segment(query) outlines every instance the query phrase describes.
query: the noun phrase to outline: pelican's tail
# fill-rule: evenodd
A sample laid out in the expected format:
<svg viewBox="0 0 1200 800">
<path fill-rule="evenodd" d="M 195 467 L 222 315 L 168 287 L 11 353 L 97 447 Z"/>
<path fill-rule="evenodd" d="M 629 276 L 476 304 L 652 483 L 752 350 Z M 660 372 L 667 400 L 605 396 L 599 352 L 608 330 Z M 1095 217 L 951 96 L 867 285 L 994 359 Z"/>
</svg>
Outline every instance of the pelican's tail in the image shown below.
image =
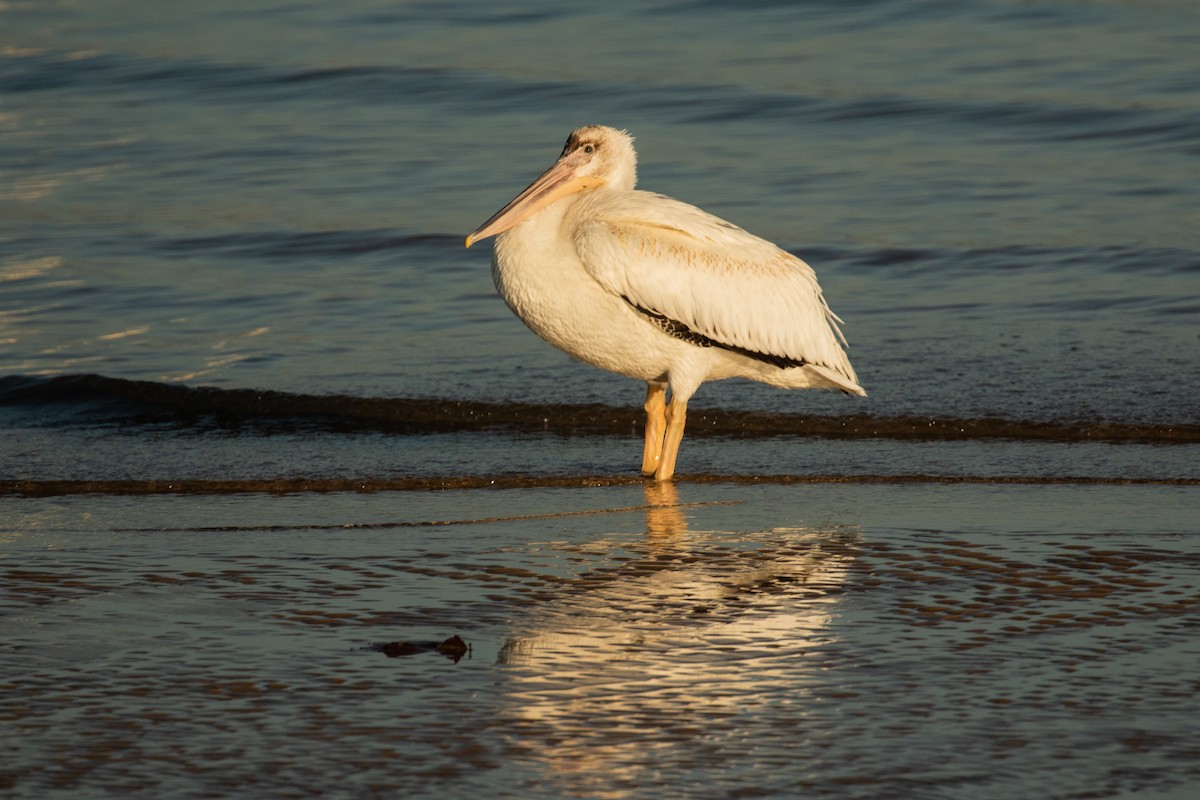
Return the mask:
<svg viewBox="0 0 1200 800">
<path fill-rule="evenodd" d="M 857 383 L 853 375 L 848 377 L 833 369 L 824 366 L 808 363 L 803 368 L 816 374 L 828 384 L 828 388 L 836 389 L 850 395 L 863 397 L 867 396 L 867 392 Z"/>
</svg>

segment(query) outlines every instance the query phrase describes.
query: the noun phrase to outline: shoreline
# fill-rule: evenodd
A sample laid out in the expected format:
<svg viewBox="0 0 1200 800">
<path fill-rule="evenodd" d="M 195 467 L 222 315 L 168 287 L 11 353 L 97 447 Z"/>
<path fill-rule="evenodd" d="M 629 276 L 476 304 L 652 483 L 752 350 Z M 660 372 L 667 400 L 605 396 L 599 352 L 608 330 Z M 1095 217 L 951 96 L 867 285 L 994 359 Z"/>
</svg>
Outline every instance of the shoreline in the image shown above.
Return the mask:
<svg viewBox="0 0 1200 800">
<path fill-rule="evenodd" d="M 631 475 L 588 476 L 515 474 L 495 476 L 468 475 L 454 476 L 407 476 L 388 478 L 265 478 L 218 480 L 204 479 L 166 480 L 51 480 L 35 479 L 0 480 L 0 496 L 47 497 L 74 495 L 205 495 L 405 492 L 451 490 L 654 486 L 653 480 Z M 1200 486 L 1200 477 L 1167 477 L 1159 478 L 1070 475 L 1055 476 L 1021 475 L 946 475 L 917 473 L 913 474 L 805 475 L 780 474 L 772 475 L 699 474 L 676 475 L 676 483 L 694 485 L 889 484 L 996 485 Z"/>
</svg>

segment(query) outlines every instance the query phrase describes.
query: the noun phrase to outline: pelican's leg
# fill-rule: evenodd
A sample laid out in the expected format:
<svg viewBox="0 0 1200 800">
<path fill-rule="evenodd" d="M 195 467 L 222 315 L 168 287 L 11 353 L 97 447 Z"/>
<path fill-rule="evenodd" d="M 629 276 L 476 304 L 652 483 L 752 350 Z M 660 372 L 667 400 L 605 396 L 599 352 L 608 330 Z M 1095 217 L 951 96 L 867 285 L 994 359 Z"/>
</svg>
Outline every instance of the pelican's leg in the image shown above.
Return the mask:
<svg viewBox="0 0 1200 800">
<path fill-rule="evenodd" d="M 676 461 L 685 426 L 688 397 L 675 391 L 666 410 L 666 431 L 663 442 L 662 453 L 655 475 L 656 480 L 662 481 L 670 479 L 674 475 Z"/>
<path fill-rule="evenodd" d="M 642 468 L 642 474 L 647 476 L 656 474 L 662 452 L 664 437 L 666 430 L 666 384 L 649 382 L 644 407 L 646 414 L 645 439 Z"/>
</svg>

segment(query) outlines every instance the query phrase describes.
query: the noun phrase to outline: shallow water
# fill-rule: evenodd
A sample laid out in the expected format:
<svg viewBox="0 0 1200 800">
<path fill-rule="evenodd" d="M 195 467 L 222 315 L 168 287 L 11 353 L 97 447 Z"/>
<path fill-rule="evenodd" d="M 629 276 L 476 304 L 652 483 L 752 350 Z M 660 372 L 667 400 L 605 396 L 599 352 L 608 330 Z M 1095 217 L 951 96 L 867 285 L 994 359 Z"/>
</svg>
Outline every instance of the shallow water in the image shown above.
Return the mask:
<svg viewBox="0 0 1200 800">
<path fill-rule="evenodd" d="M 1193 176 L 1200 147 L 1200 24 L 1191 3 L 885 0 L 871 3 L 260 3 L 48 2 L 0 2 L 0 740 L 0 789 L 16 797 L 80 796 L 473 796 L 1182 797 L 1196 784 L 1194 631 L 1200 466 L 1200 190 Z M 691 404 L 675 497 L 640 482 L 639 385 L 574 362 L 533 337 L 494 294 L 485 246 L 464 250 L 462 239 L 551 162 L 571 128 L 598 121 L 636 135 L 641 186 L 701 205 L 811 262 L 844 326 L 867 400 L 733 382 L 705 385 Z M 457 634 L 472 648 L 457 664 L 431 647 Z M 377 649 L 396 641 L 420 646 L 393 659 Z"/>
<path fill-rule="evenodd" d="M 1193 489 L 1174 487 L 704 486 L 427 493 L 188 497 L 63 497 L 26 501 L 22 533 L 9 536 L 3 577 L 7 667 L 0 707 L 9 736 L 3 777 L 16 797 L 40 797 L 83 784 L 96 793 L 199 797 L 252 791 L 273 796 L 360 796 L 404 791 L 407 796 L 621 797 L 681 796 L 956 797 L 1040 796 L 1183 796 L 1200 776 L 1195 739 L 1197 567 Z M 472 647 L 459 661 L 428 649 L 391 659 L 374 648 L 397 641 L 441 642 L 454 634 Z"/>
</svg>

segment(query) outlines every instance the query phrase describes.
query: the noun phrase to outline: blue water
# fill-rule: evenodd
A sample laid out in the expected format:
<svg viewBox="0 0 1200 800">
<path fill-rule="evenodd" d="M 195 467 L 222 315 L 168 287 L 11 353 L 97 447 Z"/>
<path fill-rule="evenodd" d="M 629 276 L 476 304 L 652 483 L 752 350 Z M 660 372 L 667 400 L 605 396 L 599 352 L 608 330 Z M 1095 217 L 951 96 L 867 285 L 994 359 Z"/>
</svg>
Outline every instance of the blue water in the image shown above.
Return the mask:
<svg viewBox="0 0 1200 800">
<path fill-rule="evenodd" d="M 1199 243 L 1195 160 L 1200 151 L 1195 14 L 1190 5 L 894 3 L 842 4 L 609 4 L 606 10 L 546 5 L 223 4 L 165 14 L 153 3 L 11 5 L 4 12 L 3 96 L 2 375 L 93 373 L 154 381 L 378 396 L 459 397 L 637 403 L 638 386 L 578 366 L 529 335 L 493 295 L 484 249 L 465 251 L 460 239 L 553 159 L 570 129 L 592 120 L 627 128 L 639 138 L 642 185 L 698 204 L 798 253 L 814 265 L 852 343 L 851 355 L 872 398 L 868 403 L 736 385 L 707 387 L 696 402 L 822 411 L 1197 422 Z"/>
<path fill-rule="evenodd" d="M 788 488 L 800 480 L 859 482 L 850 500 L 825 506 L 817 540 L 841 542 L 846 525 L 901 547 L 913 531 L 982 532 L 974 507 L 1040 509 L 1022 532 L 1106 531 L 1113 507 L 1143 510 L 1120 519 L 1135 555 L 1141 536 L 1185 536 L 1200 474 L 1200 21 L 1194 2 L 685 2 L 584 4 L 481 2 L 155 2 L 0 2 L 0 490 L 0 556 L 19 565 L 49 547 L 77 555 L 37 559 L 45 574 L 118 569 L 85 556 L 99 540 L 133 556 L 176 541 L 119 532 L 173 527 L 178 486 L 198 493 L 185 527 L 259 526 L 304 525 L 252 490 L 294 492 L 317 517 L 336 488 L 377 488 L 373 501 L 423 521 L 423 485 L 559 486 L 636 481 L 642 386 L 573 361 L 529 333 L 493 291 L 486 245 L 463 249 L 463 238 L 553 161 L 571 129 L 592 122 L 628 129 L 637 138 L 640 186 L 694 203 L 798 254 L 812 265 L 844 327 L 867 400 L 733 382 L 705 385 L 694 399 L 679 463 L 686 501 L 739 501 L 744 524 L 704 517 L 715 538 L 745 536 L 752 550 L 774 529 L 801 550 L 811 502 Z M 861 797 L 1026 795 L 1060 763 L 1042 749 L 1027 784 L 1015 768 L 993 783 L 978 777 L 998 754 L 981 744 L 963 770 L 857 783 L 848 764 L 880 743 L 846 729 L 838 768 L 810 773 L 764 743 L 773 791 Z M 1161 781 L 1077 769 L 1056 774 L 1053 797 L 1173 789 L 1191 781 L 1178 741 L 1114 738 L 1155 751 Z M 923 488 L 904 525 L 886 525 L 895 481 L 1017 481 L 1022 488 Z M 540 772 L 523 748 L 515 766 L 485 734 L 488 762 L 526 797 Z M 0 787 L 45 797 L 36 775 L 61 743 L 27 753 L 20 771 L 0 773 Z M 617 748 L 575 784 L 556 773 L 549 796 L 599 791 L 604 772 L 640 755 Z M 413 790 L 477 791 L 458 771 L 483 768 L 468 754 L 434 778 L 404 773 Z M 505 517 L 505 500 L 466 491 L 442 519 Z M 663 768 L 666 796 L 711 796 L 685 776 L 702 762 L 685 758 Z M 1047 514 L 1040 483 L 1097 483 L 1091 491 L 1062 489 L 1074 523 Z M 268 790 L 337 796 L 346 775 L 268 784 Z M 615 533 L 601 527 L 529 533 L 552 549 Z M 482 651 L 516 647 L 524 635 L 491 621 L 476 632 Z M 117 763 L 90 787 L 103 792 L 156 791 L 145 774 L 124 783 Z M 404 528 L 413 561 L 450 558 L 438 540 Z M 1072 539 L 1031 544 L 1028 565 L 1070 551 Z M 1156 662 L 1105 678 L 1125 697 Z M 25 709 L 36 731 L 73 692 Z M 592 506 L 588 495 L 544 490 L 553 509 Z M 172 782 L 170 794 L 228 793 L 230 785 Z M 760 764 L 710 741 L 711 753 L 752 774 Z M 30 615 L 24 583 L 11 577 L 13 613 Z M 42 646 L 32 618 L 16 668 Z M 79 619 L 96 626 L 123 613 L 115 602 Z M 87 773 L 66 770 L 58 789 L 88 789 Z M 1169 573 L 1166 592 L 1196 593 L 1184 574 Z M 763 495 L 736 488 L 764 477 L 780 485 Z M 951 715 L 933 752 L 962 735 Z M 372 506 L 329 521 L 351 525 L 379 512 Z M 1174 485 L 1126 496 L 1123 481 Z M 203 557 L 238 562 L 214 539 Z M 1186 649 L 1182 626 L 1155 633 Z M 1062 737 L 1083 717 L 1055 718 Z M 864 694 L 844 708 L 869 715 Z M 236 774 L 256 772 L 251 754 Z"/>
</svg>

